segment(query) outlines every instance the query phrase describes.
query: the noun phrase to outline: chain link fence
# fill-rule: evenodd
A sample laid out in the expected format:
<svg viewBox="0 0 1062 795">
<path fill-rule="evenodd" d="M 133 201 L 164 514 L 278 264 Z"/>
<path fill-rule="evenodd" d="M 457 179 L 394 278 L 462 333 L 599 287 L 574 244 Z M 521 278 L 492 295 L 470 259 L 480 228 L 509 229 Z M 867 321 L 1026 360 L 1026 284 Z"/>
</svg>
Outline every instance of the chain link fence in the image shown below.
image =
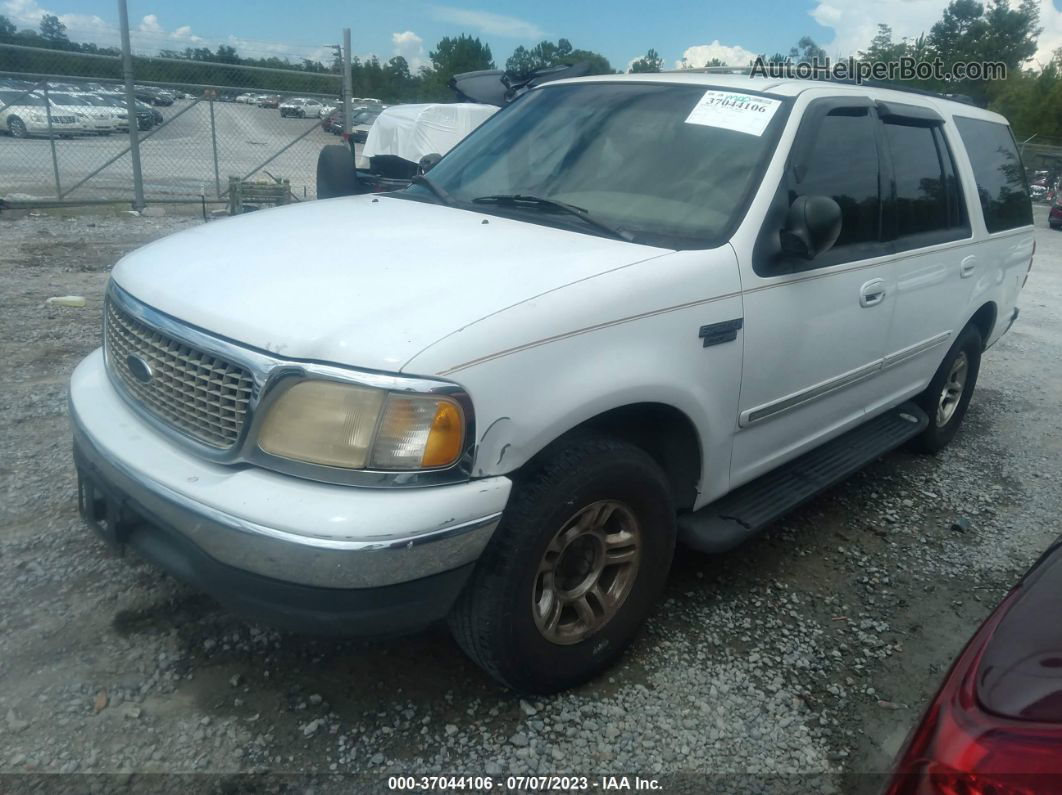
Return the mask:
<svg viewBox="0 0 1062 795">
<path fill-rule="evenodd" d="M 131 57 L 131 97 L 127 97 L 122 55 L 71 52 L 0 43 L 0 199 L 8 206 L 49 203 L 134 202 L 139 194 L 148 202 L 197 201 L 228 202 L 230 179 L 286 185 L 290 201 L 314 198 L 317 155 L 342 130 L 343 84 L 341 73 L 249 66 L 173 58 Z M 134 144 L 139 151 L 139 188 L 133 152 Z"/>
</svg>

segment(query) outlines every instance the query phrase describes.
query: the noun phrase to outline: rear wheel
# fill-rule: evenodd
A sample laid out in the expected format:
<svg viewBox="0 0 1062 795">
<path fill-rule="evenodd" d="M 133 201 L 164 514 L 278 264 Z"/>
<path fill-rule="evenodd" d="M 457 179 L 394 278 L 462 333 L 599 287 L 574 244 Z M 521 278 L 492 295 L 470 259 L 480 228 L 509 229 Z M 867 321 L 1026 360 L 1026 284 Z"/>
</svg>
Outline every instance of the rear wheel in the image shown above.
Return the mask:
<svg viewBox="0 0 1062 795">
<path fill-rule="evenodd" d="M 929 385 L 915 400 L 929 417 L 930 423 L 926 430 L 912 440 L 912 447 L 923 452 L 935 453 L 947 445 L 955 435 L 964 417 L 976 384 L 983 345 L 981 334 L 975 326 L 969 325 L 962 331 L 949 350 Z"/>
<path fill-rule="evenodd" d="M 449 624 L 458 643 L 473 660 L 506 686 L 522 692 L 550 693 L 580 684 L 606 669 L 627 647 L 650 612 L 665 583 L 675 547 L 675 516 L 667 480 L 651 456 L 635 446 L 605 436 L 585 436 L 560 443 L 516 483 L 503 519 L 451 615 Z"/>
<path fill-rule="evenodd" d="M 28 132 L 25 124 L 22 119 L 16 116 L 13 116 L 8 119 L 7 125 L 9 133 L 15 138 L 24 138 L 28 137 Z"/>
</svg>

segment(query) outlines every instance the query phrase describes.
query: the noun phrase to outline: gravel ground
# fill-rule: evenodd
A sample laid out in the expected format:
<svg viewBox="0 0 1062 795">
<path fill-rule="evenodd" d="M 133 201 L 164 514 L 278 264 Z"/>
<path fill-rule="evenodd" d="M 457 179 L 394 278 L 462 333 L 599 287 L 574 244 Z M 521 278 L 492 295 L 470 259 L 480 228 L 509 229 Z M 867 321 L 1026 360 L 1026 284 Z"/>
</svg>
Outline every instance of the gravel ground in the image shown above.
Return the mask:
<svg viewBox="0 0 1062 795">
<path fill-rule="evenodd" d="M 102 293 L 109 268 L 121 254 L 155 238 L 200 222 L 194 216 L 145 218 L 110 213 L 0 217 L 0 350 L 7 364 L 0 411 L 0 770 L 0 782 L 24 790 L 185 789 L 230 791 L 312 786 L 317 792 L 385 790 L 389 774 L 591 774 L 590 789 L 604 789 L 599 774 L 658 778 L 665 791 L 852 791 L 880 787 L 883 772 L 956 652 L 1005 591 L 1059 532 L 1062 354 L 1062 236 L 1046 229 L 1045 212 L 1037 208 L 1038 250 L 1017 326 L 987 355 L 964 428 L 951 447 L 933 459 L 897 451 L 805 507 L 744 548 L 717 558 L 680 551 L 664 602 L 634 648 L 610 674 L 571 693 L 527 701 L 502 690 L 464 658 L 443 629 L 403 639 L 367 642 L 300 637 L 245 623 L 147 564 L 109 552 L 78 519 L 64 399 L 67 379 L 76 362 L 98 344 Z M 49 307 L 48 296 L 86 295 L 85 308 Z M 196 780 L 147 773 L 212 773 Z M 111 777 L 31 775 L 45 773 L 111 773 Z M 962 516 L 970 521 L 965 532 L 951 527 Z"/>
</svg>

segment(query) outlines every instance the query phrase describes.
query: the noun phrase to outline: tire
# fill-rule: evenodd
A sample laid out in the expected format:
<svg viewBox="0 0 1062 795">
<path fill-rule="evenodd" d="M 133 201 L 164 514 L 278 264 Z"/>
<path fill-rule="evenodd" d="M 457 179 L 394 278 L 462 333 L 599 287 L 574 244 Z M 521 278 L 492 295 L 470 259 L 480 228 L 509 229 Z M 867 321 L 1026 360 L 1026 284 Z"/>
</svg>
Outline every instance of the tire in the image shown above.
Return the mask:
<svg viewBox="0 0 1062 795">
<path fill-rule="evenodd" d="M 323 199 L 354 195 L 363 192 L 357 178 L 353 156 L 349 147 L 344 145 L 329 145 L 322 148 L 318 158 L 316 187 L 318 199 Z"/>
<path fill-rule="evenodd" d="M 954 437 L 965 415 L 976 384 L 983 347 L 983 341 L 979 330 L 972 324 L 963 329 L 944 358 L 926 390 L 915 398 L 915 402 L 926 412 L 930 420 L 929 427 L 911 441 L 911 447 L 920 452 L 935 453 L 944 448 Z M 961 388 L 956 395 L 956 385 L 961 379 Z M 960 380 L 958 373 L 961 368 L 966 370 Z"/>
<path fill-rule="evenodd" d="M 547 694 L 573 687 L 601 673 L 622 654 L 649 615 L 666 582 L 675 547 L 675 513 L 666 476 L 653 459 L 638 447 L 607 436 L 587 435 L 560 442 L 544 453 L 537 465 L 518 479 L 502 520 L 448 619 L 457 644 L 482 668 L 501 683 L 519 692 Z M 605 536 L 618 563 L 602 565 Z M 594 527 L 600 517 L 600 534 L 577 535 L 583 527 Z M 597 588 L 572 600 L 593 580 Z M 611 605 L 597 597 L 592 594 L 608 594 Z"/>
<path fill-rule="evenodd" d="M 7 121 L 8 130 L 12 137 L 17 138 L 28 138 L 28 132 L 25 124 L 22 119 L 17 116 L 12 116 Z"/>
</svg>

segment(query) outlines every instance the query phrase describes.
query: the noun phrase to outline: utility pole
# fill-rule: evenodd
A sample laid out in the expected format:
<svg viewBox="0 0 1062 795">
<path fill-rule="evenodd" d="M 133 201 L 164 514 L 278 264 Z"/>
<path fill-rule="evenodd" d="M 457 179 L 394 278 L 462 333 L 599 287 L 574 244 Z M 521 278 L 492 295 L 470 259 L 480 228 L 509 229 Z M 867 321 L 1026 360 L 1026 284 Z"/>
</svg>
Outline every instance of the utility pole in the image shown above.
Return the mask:
<svg viewBox="0 0 1062 795">
<path fill-rule="evenodd" d="M 343 73 L 343 135 L 349 135 L 351 126 L 351 97 L 352 93 L 351 52 L 351 28 L 343 28 L 343 49 L 342 53 Z"/>
<path fill-rule="evenodd" d="M 130 153 L 134 186 L 134 197 L 133 208 L 138 211 L 143 210 L 145 206 L 143 181 L 139 145 L 138 117 L 136 108 L 133 81 L 134 81 L 127 4 L 126 0 L 118 0 L 118 10 L 121 30 L 122 64 L 126 104 L 128 112 L 128 130 L 130 141 Z"/>
</svg>

